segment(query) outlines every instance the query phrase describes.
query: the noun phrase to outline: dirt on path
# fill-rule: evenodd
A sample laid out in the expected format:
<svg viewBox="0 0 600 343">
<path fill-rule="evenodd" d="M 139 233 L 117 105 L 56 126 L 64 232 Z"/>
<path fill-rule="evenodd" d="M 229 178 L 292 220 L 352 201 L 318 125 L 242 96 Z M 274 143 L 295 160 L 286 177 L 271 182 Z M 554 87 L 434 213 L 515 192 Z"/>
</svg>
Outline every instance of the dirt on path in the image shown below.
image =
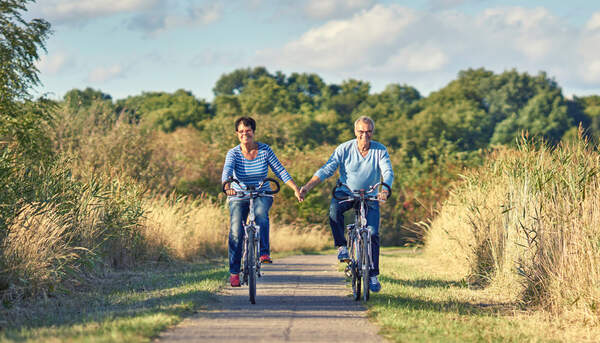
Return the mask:
<svg viewBox="0 0 600 343">
<path fill-rule="evenodd" d="M 219 296 L 217 304 L 193 317 L 185 320 L 179 326 L 162 334 L 157 341 L 162 343 L 171 342 L 383 342 L 382 338 L 377 335 L 377 328 L 367 320 L 365 307 L 351 297 L 351 289 L 346 286 L 343 273 L 337 270 L 337 261 L 334 255 L 305 255 L 288 257 L 277 260 L 271 265 L 264 265 L 262 277 L 258 278 L 256 304 L 250 304 L 247 285 L 240 288 L 228 288 Z"/>
</svg>

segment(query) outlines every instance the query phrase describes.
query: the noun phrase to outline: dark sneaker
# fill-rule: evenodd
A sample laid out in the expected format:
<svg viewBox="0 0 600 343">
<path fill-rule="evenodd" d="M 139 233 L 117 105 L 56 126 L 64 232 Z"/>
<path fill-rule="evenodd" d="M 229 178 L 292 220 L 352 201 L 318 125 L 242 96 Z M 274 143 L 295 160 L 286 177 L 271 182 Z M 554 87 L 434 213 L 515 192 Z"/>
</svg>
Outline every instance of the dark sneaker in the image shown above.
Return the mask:
<svg viewBox="0 0 600 343">
<path fill-rule="evenodd" d="M 230 277 L 230 283 L 232 287 L 240 287 L 240 281 L 239 274 L 231 274 Z"/>
<path fill-rule="evenodd" d="M 340 246 L 338 249 L 338 260 L 341 262 L 349 262 L 350 260 L 348 251 L 346 246 Z"/>
<path fill-rule="evenodd" d="M 379 281 L 378 280 L 377 276 L 371 276 L 369 282 L 369 287 L 372 292 L 379 292 L 381 289 L 381 285 Z"/>
<path fill-rule="evenodd" d="M 260 262 L 262 263 L 269 264 L 273 263 L 269 255 L 263 255 L 261 256 L 260 257 Z"/>
</svg>

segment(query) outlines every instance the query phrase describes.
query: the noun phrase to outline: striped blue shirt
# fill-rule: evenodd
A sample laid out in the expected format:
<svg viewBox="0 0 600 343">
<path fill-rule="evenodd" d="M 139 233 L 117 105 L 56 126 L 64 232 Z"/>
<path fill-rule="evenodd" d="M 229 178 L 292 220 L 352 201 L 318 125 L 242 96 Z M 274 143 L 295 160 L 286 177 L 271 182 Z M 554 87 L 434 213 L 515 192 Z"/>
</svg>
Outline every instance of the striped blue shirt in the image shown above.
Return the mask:
<svg viewBox="0 0 600 343">
<path fill-rule="evenodd" d="M 278 159 L 268 144 L 258 142 L 258 153 L 256 158 L 249 160 L 245 158 L 239 145 L 229 150 L 226 156 L 222 174 L 222 183 L 226 182 L 231 175 L 245 186 L 249 185 L 256 186 L 268 175 L 268 167 L 270 167 L 274 174 L 285 183 L 292 179 L 290 175 Z M 269 182 L 262 186 L 262 190 L 271 190 Z M 234 189 L 239 191 L 241 188 L 234 183 L 230 186 Z"/>
</svg>

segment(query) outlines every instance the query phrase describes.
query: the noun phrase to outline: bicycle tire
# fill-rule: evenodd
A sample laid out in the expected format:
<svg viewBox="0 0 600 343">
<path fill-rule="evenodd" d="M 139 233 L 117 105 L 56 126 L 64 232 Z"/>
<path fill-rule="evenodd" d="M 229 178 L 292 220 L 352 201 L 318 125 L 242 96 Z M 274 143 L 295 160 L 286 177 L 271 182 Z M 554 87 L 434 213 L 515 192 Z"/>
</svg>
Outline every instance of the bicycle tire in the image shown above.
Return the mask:
<svg viewBox="0 0 600 343">
<path fill-rule="evenodd" d="M 254 237 L 249 237 L 248 241 L 247 252 L 248 277 L 249 295 L 249 299 L 251 304 L 256 304 L 256 255 L 255 242 Z"/>
<path fill-rule="evenodd" d="M 351 241 L 351 247 L 350 251 L 351 255 L 351 263 L 352 285 L 353 297 L 355 301 L 360 300 L 361 290 L 361 284 L 359 272 L 359 259 L 356 239 L 353 237 Z"/>
<path fill-rule="evenodd" d="M 360 245 L 361 253 L 360 251 L 361 257 L 361 266 L 362 288 L 362 295 L 364 301 L 368 301 L 370 296 L 369 281 L 369 273 L 370 269 L 369 262 L 370 259 L 368 255 L 368 235 L 366 232 L 362 232 L 361 235 Z"/>
</svg>

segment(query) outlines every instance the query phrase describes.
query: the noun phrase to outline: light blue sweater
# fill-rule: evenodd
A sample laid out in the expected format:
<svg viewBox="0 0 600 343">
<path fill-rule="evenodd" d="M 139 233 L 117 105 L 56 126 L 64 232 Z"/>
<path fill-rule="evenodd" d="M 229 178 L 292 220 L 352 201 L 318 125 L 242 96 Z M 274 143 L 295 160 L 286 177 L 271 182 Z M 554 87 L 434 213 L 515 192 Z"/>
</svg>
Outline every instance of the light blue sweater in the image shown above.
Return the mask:
<svg viewBox="0 0 600 343">
<path fill-rule="evenodd" d="M 394 177 L 390 158 L 386 147 L 381 143 L 374 141 L 370 141 L 370 148 L 366 157 L 363 157 L 358 150 L 357 140 L 354 139 L 341 144 L 337 147 L 329 159 L 315 174 L 322 181 L 332 176 L 339 167 L 339 171 L 340 175 L 339 180 L 349 186 L 351 190 L 366 189 L 382 180 L 391 187 Z M 375 195 L 376 191 L 370 194 Z"/>
</svg>

